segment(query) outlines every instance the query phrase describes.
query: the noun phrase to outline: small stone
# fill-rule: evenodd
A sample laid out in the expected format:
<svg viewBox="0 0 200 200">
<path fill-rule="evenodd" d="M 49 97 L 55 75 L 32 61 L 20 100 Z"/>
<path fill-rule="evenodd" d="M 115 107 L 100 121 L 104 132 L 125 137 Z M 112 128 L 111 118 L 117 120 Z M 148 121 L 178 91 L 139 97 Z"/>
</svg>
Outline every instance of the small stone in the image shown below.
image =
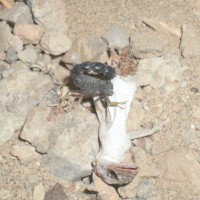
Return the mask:
<svg viewBox="0 0 200 200">
<path fill-rule="evenodd" d="M 37 59 L 37 53 L 33 46 L 31 45 L 30 45 L 26 47 L 25 50 L 18 52 L 18 56 L 19 60 L 20 60 L 26 64 L 28 65 L 32 65 L 32 64 L 36 63 Z"/>
<path fill-rule="evenodd" d="M 18 145 L 14 145 L 16 146 L 12 147 L 11 151 L 11 155 L 12 155 L 18 158 L 19 159 L 21 164 L 23 164 L 31 161 L 39 157 L 39 155 L 35 150 L 35 148 L 29 145 L 24 144 L 20 144 Z"/>
<path fill-rule="evenodd" d="M 143 108 L 142 109 L 142 104 L 140 102 L 136 101 L 134 101 L 129 112 L 127 123 L 127 128 L 128 132 L 135 131 L 133 130 L 138 130 L 139 127 L 140 129 L 140 127 L 145 115 L 145 112 Z"/>
<path fill-rule="evenodd" d="M 192 154 L 193 153 L 186 152 L 180 151 L 182 152 L 169 151 L 161 158 L 159 163 L 161 172 L 161 179 L 160 183 L 166 188 L 175 190 L 179 192 L 179 193 L 186 194 L 199 193 L 200 181 L 200 166 Z"/>
<path fill-rule="evenodd" d="M 92 169 L 91 163 L 95 158 L 97 154 L 98 150 L 98 129 L 99 125 L 95 115 L 90 112 L 86 111 L 75 110 L 65 115 L 66 119 L 65 124 L 64 122 L 65 129 L 60 129 L 64 132 L 58 137 L 56 144 L 49 150 L 47 155 L 44 158 L 45 164 L 50 171 L 58 178 L 64 180 L 72 181 L 77 180 L 81 180 L 81 178 L 91 175 Z"/>
<path fill-rule="evenodd" d="M 39 106 L 34 108 L 30 111 L 23 128 L 21 133 L 20 134 L 20 138 L 29 142 L 35 147 L 38 152 L 45 153 L 56 143 L 58 137 L 62 132 L 65 126 L 65 122 L 64 111 L 60 110 L 59 108 L 42 106 Z"/>
<path fill-rule="evenodd" d="M 45 192 L 45 188 L 43 184 L 44 183 L 40 183 L 34 187 L 33 194 L 33 200 L 44 200 Z"/>
<path fill-rule="evenodd" d="M 148 58 L 140 60 L 137 69 L 137 74 L 136 72 L 138 86 L 143 86 L 150 85 L 152 88 L 160 90 L 162 93 L 167 94 L 171 93 L 173 91 L 180 86 L 180 82 L 182 77 L 182 73 L 184 69 L 182 67 L 178 56 L 174 55 L 168 55 L 163 58 L 162 57 L 152 58 Z"/>
<path fill-rule="evenodd" d="M 16 24 L 14 23 L 31 23 L 33 22 L 32 17 L 32 15 L 27 5 L 23 2 L 15 2 L 11 8 L 7 10 L 2 11 L 1 9 L 0 15 L 0 19 L 3 20 Z"/>
<path fill-rule="evenodd" d="M 6 53 L 3 51 L 1 51 L 0 54 L 0 61 L 4 61 L 6 58 Z"/>
<path fill-rule="evenodd" d="M 40 25 L 44 28 L 50 31 L 51 30 L 58 30 L 59 32 L 63 32 L 67 31 L 66 16 L 66 4 L 65 0 L 61 0 L 57 1 L 53 0 L 44 1 L 38 0 L 26 0 L 27 4 L 33 15 L 34 20 L 36 23 Z"/>
<path fill-rule="evenodd" d="M 107 31 L 103 36 L 103 39 L 108 43 L 109 47 L 119 48 L 123 48 L 129 45 L 129 35 L 123 28 L 118 25 L 112 24 L 114 25 L 111 25 Z"/>
<path fill-rule="evenodd" d="M 191 90 L 193 93 L 199 93 L 199 89 L 195 87 L 192 87 Z"/>
<path fill-rule="evenodd" d="M 14 63 L 18 58 L 17 54 L 14 50 L 12 46 L 10 46 L 7 51 L 6 58 L 6 62 L 10 64 Z"/>
<path fill-rule="evenodd" d="M 0 45 L 1 43 L 0 47 L 0 51 L 6 51 L 8 47 L 8 41 L 7 43 L 8 39 L 8 35 L 10 34 L 10 29 L 6 22 L 5 21 L 1 21 L 3 22 L 0 22 Z"/>
<path fill-rule="evenodd" d="M 57 183 L 54 187 L 47 192 L 46 193 L 45 195 L 44 200 L 67 200 L 68 198 L 63 189 L 61 185 Z"/>
<path fill-rule="evenodd" d="M 67 36 L 66 32 L 60 32 L 56 30 L 52 30 L 54 31 L 45 32 L 45 33 L 41 40 L 40 45 L 42 49 L 45 53 L 55 55 L 59 55 L 68 51 L 71 47 L 71 42 Z"/>
<path fill-rule="evenodd" d="M 162 40 L 160 39 L 159 38 L 157 34 L 150 32 L 145 32 L 141 33 L 137 32 L 135 32 L 131 34 L 130 40 L 130 44 L 132 48 L 132 53 L 134 56 L 135 57 L 140 59 L 145 58 L 154 57 L 158 57 L 162 55 L 164 48 L 164 44 Z"/>
<path fill-rule="evenodd" d="M 191 58 L 195 57 L 200 56 L 200 48 L 199 50 L 200 42 L 200 38 L 198 30 L 192 25 L 183 25 L 182 28 L 182 36 L 180 48 L 182 54 L 184 58 L 191 57 Z"/>
<path fill-rule="evenodd" d="M 15 35 L 17 35 L 24 43 L 25 44 L 37 44 L 39 42 L 43 35 L 43 31 L 44 32 L 42 27 L 38 25 L 32 24 L 15 24 L 13 31 Z"/>
<path fill-rule="evenodd" d="M 23 43 L 19 38 L 18 36 L 11 34 L 9 34 L 8 38 L 8 42 L 9 46 L 12 46 L 15 51 L 18 52 L 23 50 Z"/>
<path fill-rule="evenodd" d="M 78 38 L 73 42 L 72 46 L 68 52 L 63 56 L 62 61 L 66 63 L 71 63 L 76 64 L 87 61 L 96 62 L 100 61 L 102 55 L 106 52 L 107 48 L 106 44 L 103 41 L 103 40 L 92 35 L 89 35 L 85 37 Z"/>
</svg>

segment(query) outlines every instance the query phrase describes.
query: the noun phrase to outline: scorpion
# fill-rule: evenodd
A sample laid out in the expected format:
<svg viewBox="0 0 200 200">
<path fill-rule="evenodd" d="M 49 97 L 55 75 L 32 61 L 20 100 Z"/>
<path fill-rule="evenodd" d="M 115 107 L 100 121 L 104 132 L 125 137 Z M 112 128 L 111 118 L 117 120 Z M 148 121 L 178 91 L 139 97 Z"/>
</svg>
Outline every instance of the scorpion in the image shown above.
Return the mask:
<svg viewBox="0 0 200 200">
<path fill-rule="evenodd" d="M 113 85 L 110 80 L 114 78 L 116 74 L 115 70 L 110 66 L 99 62 L 83 62 L 85 63 L 78 64 L 74 66 L 70 73 L 70 76 L 73 82 L 80 90 L 79 92 L 85 97 L 104 96 L 109 96 L 113 95 Z M 98 74 L 98 78 L 93 76 L 88 75 L 92 72 Z"/>
</svg>

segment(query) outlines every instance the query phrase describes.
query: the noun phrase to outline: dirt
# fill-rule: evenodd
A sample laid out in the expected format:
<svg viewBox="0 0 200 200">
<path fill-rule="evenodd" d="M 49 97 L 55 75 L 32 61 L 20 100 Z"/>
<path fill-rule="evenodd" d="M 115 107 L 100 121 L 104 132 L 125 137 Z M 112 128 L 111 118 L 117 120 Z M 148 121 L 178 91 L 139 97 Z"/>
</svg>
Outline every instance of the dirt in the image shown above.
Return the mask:
<svg viewBox="0 0 200 200">
<path fill-rule="evenodd" d="M 143 30 L 142 18 L 144 18 L 161 21 L 167 24 L 180 29 L 181 25 L 190 23 L 200 28 L 200 16 L 198 12 L 198 2 L 194 0 L 170 0 L 166 1 L 160 0 L 116 0 L 104 1 L 66 0 L 67 17 L 68 31 L 69 37 L 72 41 L 76 36 L 81 37 L 90 33 L 100 38 L 112 23 L 120 25 L 130 32 L 134 31 L 136 26 Z M 150 124 L 148 123 L 158 124 L 162 122 L 166 117 L 170 117 L 170 124 L 162 131 L 151 139 L 179 152 L 183 150 L 190 152 L 197 158 L 200 156 L 199 151 L 193 147 L 193 142 L 186 140 L 184 136 L 192 126 L 199 130 L 199 119 L 193 117 L 191 110 L 199 106 L 199 94 L 197 90 L 200 90 L 199 86 L 200 81 L 199 76 L 200 72 L 199 59 L 182 59 L 182 65 L 188 67 L 183 74 L 182 82 L 187 82 L 186 86 L 181 87 L 169 95 L 162 95 L 159 91 L 151 89 L 149 92 L 144 93 L 144 100 L 148 109 L 145 114 L 145 118 L 142 124 Z M 57 179 L 44 167 L 41 158 L 30 163 L 21 165 L 19 161 L 10 155 L 10 148 L 19 141 L 17 132 L 14 137 L 2 147 L 0 149 L 3 160 L 0 159 L 0 188 L 3 188 L 5 192 L 0 194 L 4 200 L 31 200 L 33 188 L 37 182 L 43 182 L 47 190 L 51 188 L 58 182 L 64 185 L 64 189 L 69 199 L 96 199 L 94 195 L 81 193 L 81 185 L 71 182 L 64 182 Z M 166 200 L 179 199 L 185 200 L 192 199 L 198 199 L 198 196 L 189 193 L 184 197 L 169 191 L 161 186 L 159 180 L 157 180 L 156 187 L 160 197 L 153 199 L 157 200 L 166 199 Z M 180 55 L 179 47 L 181 39 L 171 34 L 163 34 L 168 42 L 165 53 L 175 53 Z M 156 163 L 162 155 L 154 155 Z"/>
</svg>

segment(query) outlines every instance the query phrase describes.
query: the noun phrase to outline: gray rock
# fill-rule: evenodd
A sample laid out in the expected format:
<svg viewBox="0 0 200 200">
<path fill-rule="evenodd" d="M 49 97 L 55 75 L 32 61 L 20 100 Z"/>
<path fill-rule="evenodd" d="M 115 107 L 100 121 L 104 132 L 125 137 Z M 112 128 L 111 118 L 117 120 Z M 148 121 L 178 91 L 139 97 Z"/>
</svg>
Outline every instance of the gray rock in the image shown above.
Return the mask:
<svg viewBox="0 0 200 200">
<path fill-rule="evenodd" d="M 48 30 L 59 30 L 59 32 L 62 32 L 67 30 L 67 26 L 65 21 L 66 19 L 66 8 L 65 10 L 66 5 L 64 0 L 54 1 L 56 0 L 49 0 L 45 1 L 37 0 L 27 0 L 28 5 L 33 15 L 34 19 L 36 23 L 42 26 Z"/>
<path fill-rule="evenodd" d="M 9 22 L 16 23 L 31 23 L 33 22 L 31 13 L 27 5 L 23 2 L 15 2 L 11 8 L 7 10 L 1 11 L 0 14 L 0 18 L 1 20 L 5 20 Z"/>
<path fill-rule="evenodd" d="M 60 108 L 43 106 L 39 106 L 34 108 L 30 111 L 30 112 L 26 120 L 26 122 L 21 133 L 20 134 L 20 138 L 29 142 L 35 147 L 37 151 L 42 153 L 46 153 L 50 147 L 51 147 L 56 143 L 58 136 L 62 133 L 66 123 L 65 119 L 65 115 L 64 111 L 59 109 Z"/>
<path fill-rule="evenodd" d="M 0 51 L 6 51 L 8 47 L 8 36 L 10 33 L 10 29 L 6 22 L 5 21 L 1 21 L 3 22 L 0 22 L 0 45 L 1 43 L 0 47 Z"/>
<path fill-rule="evenodd" d="M 129 45 L 129 34 L 121 27 L 117 25 L 113 24 L 114 25 L 111 25 L 107 31 L 103 36 L 103 38 L 109 45 L 109 47 L 119 48 L 123 48 Z"/>
<path fill-rule="evenodd" d="M 44 97 L 54 86 L 52 82 L 50 77 L 46 75 L 38 74 L 34 72 L 31 72 L 27 67 L 27 70 L 17 70 L 10 74 L 8 77 L 1 80 L 0 85 L 0 91 L 1 101 L 3 105 L 6 105 L 7 109 L 12 112 L 15 113 L 27 115 L 27 114 L 33 106 L 37 105 Z"/>
<path fill-rule="evenodd" d="M 142 199 L 147 200 L 151 197 L 156 196 L 155 180 L 151 178 L 152 179 L 143 178 L 140 182 L 139 187 L 137 189 L 137 197 L 142 200 Z"/>
<path fill-rule="evenodd" d="M 199 50 L 200 43 L 200 39 L 199 32 L 194 26 L 190 25 L 183 25 L 182 28 L 182 34 L 181 43 L 180 47 L 181 53 L 185 58 L 190 57 L 195 57 L 200 56 L 200 48 Z"/>
<path fill-rule="evenodd" d="M 72 46 L 68 52 L 63 56 L 62 61 L 66 63 L 73 63 L 75 64 L 87 61 L 97 62 L 98 60 L 100 63 L 102 55 L 104 55 L 105 52 L 106 54 L 107 47 L 103 40 L 92 35 L 88 35 L 85 37 L 78 38 L 73 42 Z"/>
<path fill-rule="evenodd" d="M 18 56 L 19 60 L 20 60 L 26 64 L 28 65 L 32 65 L 32 64 L 36 63 L 37 59 L 37 53 L 33 46 L 31 45 L 30 45 L 26 47 L 25 50 L 18 52 Z"/>
<path fill-rule="evenodd" d="M 79 111 L 75 111 L 67 116 L 69 120 L 64 131 L 59 137 L 55 146 L 54 146 L 49 150 L 47 156 L 44 157 L 45 163 L 49 170 L 55 174 L 59 178 L 65 180 L 79 180 L 83 177 L 90 175 L 92 171 L 91 163 L 95 158 L 98 151 L 98 121 L 95 115 L 88 112 Z"/>
<path fill-rule="evenodd" d="M 14 135 L 15 131 L 19 130 L 22 127 L 25 120 L 25 117 L 18 114 L 15 114 L 10 112 L 6 110 L 6 106 L 5 108 L 1 103 L 0 105 L 0 125 L 1 129 L 0 134 L 0 146 L 4 145 L 10 138 Z"/>
<path fill-rule="evenodd" d="M 7 51 L 6 58 L 6 62 L 10 64 L 14 63 L 18 58 L 17 54 L 14 50 L 12 46 L 10 46 Z"/>
<path fill-rule="evenodd" d="M 136 75 L 137 77 L 137 82 L 138 86 L 144 86 L 149 85 L 155 89 L 159 89 L 162 93 L 167 94 L 171 93 L 173 91 L 179 87 L 181 83 L 182 73 L 184 69 L 182 67 L 180 63 L 179 57 L 175 55 L 168 55 L 164 58 L 160 57 L 154 58 L 148 58 L 140 60 L 138 66 Z"/>
<path fill-rule="evenodd" d="M 31 161 L 39 157 L 39 155 L 35 150 L 35 148 L 29 145 L 25 144 L 16 144 L 18 145 L 13 146 L 10 153 L 14 156 L 18 158 L 19 159 L 21 164 L 23 164 Z"/>
<path fill-rule="evenodd" d="M 131 34 L 130 39 L 130 44 L 132 48 L 132 53 L 134 56 L 135 57 L 140 59 L 144 58 L 155 57 L 161 56 L 163 52 L 164 48 L 164 43 L 159 37 L 156 33 L 148 32 L 141 32 L 143 33 L 137 32 L 135 32 Z"/>
<path fill-rule="evenodd" d="M 71 42 L 67 36 L 67 34 L 66 32 L 62 32 L 55 30 L 46 32 L 45 33 L 41 40 L 40 44 L 41 48 L 45 53 L 55 55 L 59 55 L 68 51 L 71 47 Z"/>
<path fill-rule="evenodd" d="M 19 37 L 10 33 L 8 36 L 8 45 L 13 47 L 13 49 L 17 52 L 24 50 L 23 49 L 23 43 L 19 38 Z"/>
</svg>

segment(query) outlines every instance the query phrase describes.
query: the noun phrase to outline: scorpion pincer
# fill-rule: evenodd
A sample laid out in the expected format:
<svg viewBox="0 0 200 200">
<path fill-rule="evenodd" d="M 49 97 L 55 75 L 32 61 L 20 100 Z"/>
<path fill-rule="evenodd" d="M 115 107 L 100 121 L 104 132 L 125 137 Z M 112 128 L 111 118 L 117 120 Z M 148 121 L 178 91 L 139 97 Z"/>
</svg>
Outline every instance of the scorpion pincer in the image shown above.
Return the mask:
<svg viewBox="0 0 200 200">
<path fill-rule="evenodd" d="M 78 64 L 74 66 L 70 73 L 70 76 L 73 81 L 74 84 L 79 88 L 81 93 L 83 93 L 84 96 L 89 97 L 98 96 L 102 95 L 109 96 L 113 95 L 113 84 L 111 83 L 111 79 L 112 79 L 116 76 L 116 72 L 115 71 L 111 66 L 98 62 L 83 62 L 85 63 Z M 102 76 L 102 78 L 90 76 L 91 71 L 92 72 Z"/>
</svg>

